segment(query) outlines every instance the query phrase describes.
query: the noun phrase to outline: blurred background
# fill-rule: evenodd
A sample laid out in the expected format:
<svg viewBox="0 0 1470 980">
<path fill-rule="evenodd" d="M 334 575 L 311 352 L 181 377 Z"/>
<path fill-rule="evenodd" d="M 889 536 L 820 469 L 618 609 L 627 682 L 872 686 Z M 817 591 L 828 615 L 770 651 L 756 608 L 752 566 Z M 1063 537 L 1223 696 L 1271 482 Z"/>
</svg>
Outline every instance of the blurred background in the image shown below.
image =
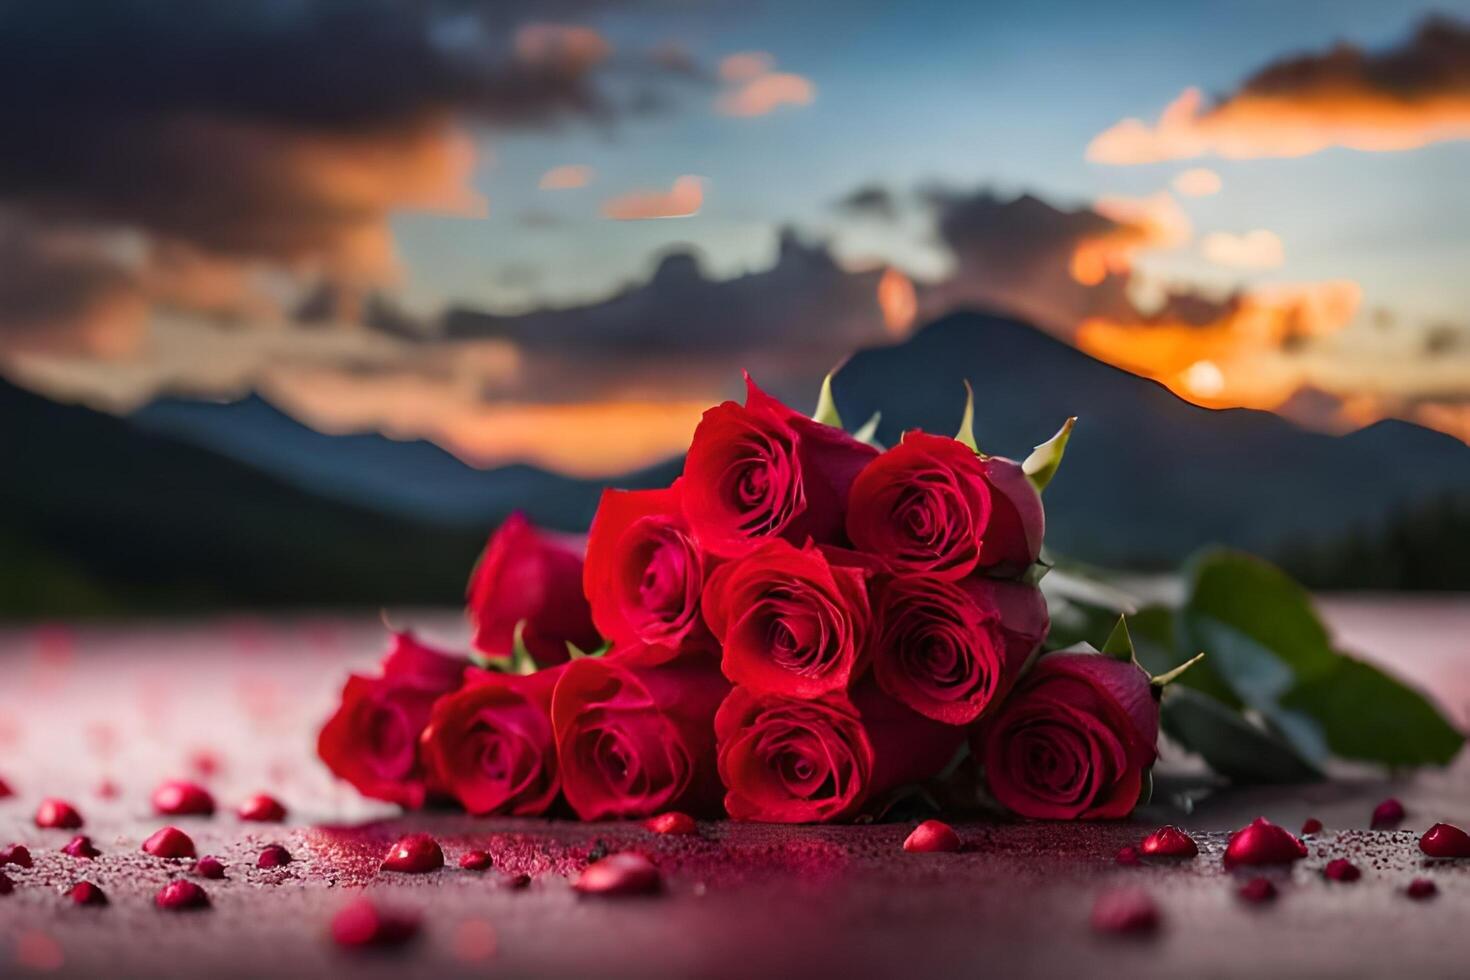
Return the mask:
<svg viewBox="0 0 1470 980">
<path fill-rule="evenodd" d="M 972 380 L 982 449 L 1016 458 L 1080 415 L 1064 470 L 1048 492 L 1050 548 L 1097 567 L 1161 572 L 1211 542 L 1253 549 L 1318 589 L 1468 589 L 1470 578 L 1470 5 L 1414 2 L 1050 3 L 427 0 L 128 0 L 0 3 L 0 458 L 0 615 L 9 618 L 286 606 L 455 605 L 486 533 L 515 508 L 554 528 L 585 529 L 602 487 L 667 483 L 703 409 L 742 391 L 741 368 L 796 407 L 811 409 L 821 377 L 837 363 L 837 405 L 853 427 L 878 411 L 885 444 L 911 426 L 952 433 Z"/>
</svg>

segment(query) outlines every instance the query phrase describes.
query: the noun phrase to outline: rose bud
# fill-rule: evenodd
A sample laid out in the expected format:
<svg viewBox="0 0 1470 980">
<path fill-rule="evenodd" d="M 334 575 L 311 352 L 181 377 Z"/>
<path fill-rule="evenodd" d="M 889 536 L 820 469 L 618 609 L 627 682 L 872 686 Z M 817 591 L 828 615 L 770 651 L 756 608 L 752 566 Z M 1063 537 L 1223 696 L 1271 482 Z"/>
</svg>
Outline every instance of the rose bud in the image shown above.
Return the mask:
<svg viewBox="0 0 1470 980">
<path fill-rule="evenodd" d="M 960 850 L 961 843 L 955 831 L 946 823 L 936 820 L 928 820 L 919 824 L 904 841 L 902 846 L 904 851 L 918 853 L 952 852 Z"/>
<path fill-rule="evenodd" d="M 979 578 L 950 582 L 928 575 L 902 575 L 886 583 L 877 599 L 878 637 L 874 653 L 874 675 L 883 690 L 925 716 L 948 724 L 963 725 L 975 721 L 992 705 L 998 705 L 1050 628 L 1046 604 L 1039 589 L 1025 584 Z"/>
<path fill-rule="evenodd" d="M 685 660 L 654 667 L 626 665 L 610 654 L 607 658 L 576 660 L 565 669 L 552 697 L 552 716 L 565 798 L 582 820 L 646 817 L 672 808 L 704 813 L 718 805 L 719 790 L 714 761 L 713 714 L 730 687 L 712 662 Z"/>
<path fill-rule="evenodd" d="M 524 622 L 522 640 L 533 659 L 543 667 L 568 661 L 568 642 L 587 652 L 601 645 L 583 589 L 583 561 L 587 542 L 583 538 L 538 530 L 519 512 L 512 514 L 491 536 L 471 576 L 467 597 L 467 614 L 472 626 L 474 647 L 488 656 L 508 656 L 513 652 L 516 627 Z"/>
<path fill-rule="evenodd" d="M 419 742 L 436 700 L 460 687 L 468 661 L 431 650 L 406 632 L 394 634 L 393 645 L 377 677 L 351 675 L 343 691 L 341 705 L 319 734 L 318 755 L 331 771 L 367 797 L 392 802 L 408 808 L 421 808 L 428 792 L 427 772 L 420 759 Z"/>
<path fill-rule="evenodd" d="M 1288 831 L 1263 818 L 1258 818 L 1250 824 L 1230 836 L 1223 859 L 1226 866 L 1241 865 L 1287 864 L 1306 857 L 1308 853 L 1306 845 Z"/>
<path fill-rule="evenodd" d="M 952 760 L 964 739 L 963 730 L 926 719 L 867 683 L 849 695 L 838 692 L 811 700 L 734 688 L 715 717 L 720 776 L 727 789 L 724 803 L 731 819 L 777 823 L 798 823 L 843 820 L 857 815 L 867 802 L 879 800 L 894 788 L 930 779 Z"/>
<path fill-rule="evenodd" d="M 721 557 L 736 557 L 752 549 L 764 538 L 783 537 L 793 542 L 843 543 L 843 515 L 852 483 L 864 466 L 879 453 L 836 428 L 803 416 L 761 391 L 748 376 L 746 405 L 726 402 L 706 411 L 693 436 L 681 480 L 684 513 L 700 547 Z"/>
<path fill-rule="evenodd" d="M 763 543 L 744 558 L 722 565 L 712 574 L 704 592 L 703 607 L 706 622 L 723 647 L 722 669 L 731 682 L 755 691 L 807 697 L 845 690 L 866 665 L 871 616 L 865 584 L 868 573 L 863 569 L 832 563 L 822 549 L 811 545 L 800 549 L 781 539 Z"/>
<path fill-rule="evenodd" d="M 1456 826 L 1445 823 L 1436 823 L 1420 838 L 1419 845 L 1421 852 L 1432 858 L 1470 858 L 1470 835 Z"/>
<path fill-rule="evenodd" d="M 1094 653 L 1058 652 L 1042 656 L 988 722 L 974 731 L 971 744 L 977 758 L 984 760 L 987 782 L 994 799 L 1017 815 L 1037 819 L 1098 819 L 1126 817 L 1138 802 L 1146 773 L 1156 758 L 1159 710 L 1148 675 L 1137 664 Z"/>
<path fill-rule="evenodd" d="M 467 674 L 466 687 L 437 701 L 422 741 L 423 755 L 438 787 L 455 797 L 473 815 L 537 816 L 545 812 L 555 799 L 560 787 L 559 769 L 550 715 L 552 692 L 565 667 L 560 665 L 525 676 L 473 670 Z"/>
<path fill-rule="evenodd" d="M 963 578 L 976 568 L 989 568 L 1006 575 L 1020 573 L 1038 558 L 1044 531 L 1044 513 L 1039 496 L 1017 463 L 998 457 L 983 458 L 958 440 L 914 431 L 905 434 L 901 443 L 870 462 L 853 484 L 845 526 L 856 548 L 879 556 L 897 572 L 926 572 L 948 579 Z"/>
<path fill-rule="evenodd" d="M 670 658 L 687 649 L 705 649 L 711 641 L 699 607 L 709 560 L 696 545 L 683 515 L 681 485 L 677 482 L 671 489 L 628 491 L 605 490 L 590 528 L 584 574 L 584 591 L 589 598 L 593 620 L 600 634 L 615 645 L 642 644 L 667 650 Z"/>
<path fill-rule="evenodd" d="M 1197 856 L 1199 852 L 1196 842 L 1186 833 L 1173 825 L 1160 828 L 1146 836 L 1141 843 L 1140 850 L 1143 855 L 1156 858 L 1191 858 Z"/>
<path fill-rule="evenodd" d="M 176 816 L 209 816 L 215 813 L 215 802 L 211 794 L 202 786 L 185 780 L 169 780 L 160 785 L 153 793 L 151 802 L 156 813 L 161 815 Z"/>
</svg>

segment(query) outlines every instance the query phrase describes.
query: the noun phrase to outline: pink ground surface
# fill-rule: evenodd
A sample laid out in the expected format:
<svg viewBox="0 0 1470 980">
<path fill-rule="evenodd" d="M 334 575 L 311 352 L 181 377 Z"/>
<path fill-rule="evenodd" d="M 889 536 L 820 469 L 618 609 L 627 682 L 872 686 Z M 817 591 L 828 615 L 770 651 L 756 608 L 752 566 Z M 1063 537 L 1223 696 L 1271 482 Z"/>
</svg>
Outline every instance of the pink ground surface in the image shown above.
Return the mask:
<svg viewBox="0 0 1470 980">
<path fill-rule="evenodd" d="M 333 784 L 313 758 L 313 736 L 348 668 L 369 666 L 382 648 L 382 626 L 372 619 L 323 616 L 287 619 L 229 618 L 188 623 L 0 629 L 0 774 L 18 794 L 0 802 L 0 844 L 25 843 L 35 855 L 34 869 L 5 868 L 17 888 L 0 899 L 0 975 L 243 976 L 350 972 L 363 975 L 662 976 L 848 975 L 1463 976 L 1470 959 L 1470 862 L 1427 864 L 1414 846 L 1419 831 L 1441 819 L 1470 827 L 1470 759 L 1464 753 L 1451 769 L 1398 778 L 1354 773 L 1314 787 L 1218 792 L 1187 812 L 1165 802 L 1120 825 L 962 823 L 960 854 L 909 855 L 899 849 L 909 824 L 802 828 L 703 823 L 697 837 L 661 838 L 635 825 L 479 820 L 444 812 L 401 816 Z M 1345 645 L 1386 663 L 1438 696 L 1462 725 L 1470 721 L 1470 600 L 1327 601 L 1328 616 Z M 153 909 L 152 893 L 187 867 L 140 854 L 140 841 L 166 822 L 149 814 L 149 794 L 158 781 L 177 776 L 199 779 L 216 792 L 222 815 L 171 820 L 228 865 L 228 879 L 205 883 L 213 908 L 186 916 Z M 1276 876 L 1282 897 L 1269 907 L 1246 906 L 1220 861 L 1227 832 L 1259 814 L 1295 829 L 1309 815 L 1325 822 L 1308 858 Z M 398 952 L 350 955 L 326 937 L 331 913 L 361 892 L 424 916 L 418 941 Z M 658 897 L 615 900 L 577 896 L 568 883 L 594 850 L 640 849 L 660 864 L 667 887 Z M 1142 940 L 1097 936 L 1086 925 L 1096 895 L 1119 886 L 1142 886 L 1164 911 L 1161 931 Z M 1113 853 L 1164 821 L 1184 825 L 1199 839 L 1202 855 L 1186 863 L 1120 868 Z M 426 876 L 384 875 L 376 867 L 388 844 L 409 829 L 430 831 L 443 843 L 450 867 Z M 36 829 L 29 819 L 38 799 L 54 794 L 76 802 L 102 855 L 90 862 L 57 853 L 72 832 Z M 230 814 L 234 802 L 261 790 L 278 795 L 292 810 L 286 825 L 241 824 Z M 1397 831 L 1365 830 L 1373 805 L 1389 794 L 1404 800 L 1409 817 Z M 74 908 L 60 890 L 85 877 L 112 898 L 106 909 Z M 452 615 L 394 616 L 451 642 L 460 631 Z M 1328 882 L 1320 870 L 1333 857 L 1349 857 L 1364 873 L 1352 884 Z M 278 841 L 297 859 L 282 869 L 255 869 L 258 850 Z M 457 857 L 473 847 L 491 852 L 495 871 L 460 872 Z M 1438 882 L 1437 899 L 1411 902 L 1402 887 L 1420 875 Z M 502 887 L 504 874 L 533 875 L 523 891 Z M 1188 769 L 1188 760 L 1166 751 L 1166 766 Z"/>
</svg>

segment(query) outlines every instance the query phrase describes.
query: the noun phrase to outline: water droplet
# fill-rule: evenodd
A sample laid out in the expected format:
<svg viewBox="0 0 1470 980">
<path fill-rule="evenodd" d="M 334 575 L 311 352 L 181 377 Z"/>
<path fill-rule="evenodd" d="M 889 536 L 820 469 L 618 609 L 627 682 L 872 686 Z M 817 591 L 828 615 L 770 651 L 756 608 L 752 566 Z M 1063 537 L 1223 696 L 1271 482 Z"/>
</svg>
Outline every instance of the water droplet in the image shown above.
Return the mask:
<svg viewBox="0 0 1470 980">
<path fill-rule="evenodd" d="M 1347 883 L 1357 881 L 1361 876 L 1361 870 L 1345 858 L 1337 858 L 1330 861 L 1323 869 L 1323 876 L 1330 880 Z"/>
<path fill-rule="evenodd" d="M 67 896 L 75 905 L 95 907 L 108 905 L 108 900 L 104 892 L 96 885 L 88 881 L 81 881 L 74 884 L 67 892 Z"/>
<path fill-rule="evenodd" d="M 1090 920 L 1093 929 L 1099 932 L 1122 935 L 1148 935 L 1158 930 L 1161 918 L 1156 904 L 1147 893 L 1139 889 L 1127 888 L 1102 893 L 1094 903 Z"/>
<path fill-rule="evenodd" d="M 1139 849 L 1144 856 L 1159 858 L 1191 858 L 1199 855 L 1198 847 L 1193 838 L 1176 826 L 1168 825 L 1158 829 L 1144 838 Z"/>
<path fill-rule="evenodd" d="M 207 893 L 199 885 L 184 879 L 176 879 L 166 884 L 155 896 L 154 902 L 157 908 L 169 911 L 181 911 L 206 908 L 210 905 Z"/>
<path fill-rule="evenodd" d="M 490 854 L 481 850 L 472 850 L 462 856 L 459 863 L 460 868 L 472 871 L 483 871 L 493 867 L 493 861 Z"/>
<path fill-rule="evenodd" d="M 383 870 L 407 873 L 427 873 L 443 867 L 444 863 L 443 853 L 437 841 L 430 835 L 419 833 L 404 836 L 394 844 L 384 859 L 381 866 Z"/>
<path fill-rule="evenodd" d="M 697 825 L 693 818 L 687 814 L 676 811 L 670 811 L 655 816 L 644 821 L 644 827 L 655 833 L 667 835 L 691 835 L 697 832 Z"/>
<path fill-rule="evenodd" d="M 391 946 L 406 943 L 419 933 L 420 920 L 417 915 L 383 908 L 364 898 L 346 905 L 334 915 L 331 925 L 331 936 L 338 945 L 349 947 Z"/>
<path fill-rule="evenodd" d="M 187 834 L 172 826 L 166 826 L 156 832 L 143 842 L 141 850 L 156 857 L 170 859 L 193 858 L 196 853 L 194 842 Z"/>
<path fill-rule="evenodd" d="M 1284 829 L 1263 818 L 1258 818 L 1252 823 L 1231 835 L 1224 857 L 1225 865 L 1249 865 L 1290 863 L 1308 856 L 1305 843 Z"/>
<path fill-rule="evenodd" d="M 152 804 L 157 814 L 173 816 L 212 816 L 215 811 L 215 802 L 211 794 L 200 785 L 184 780 L 171 780 L 163 783 L 152 794 Z"/>
<path fill-rule="evenodd" d="M 1299 833 L 1303 836 L 1314 835 L 1320 833 L 1323 829 L 1323 824 L 1319 819 L 1312 817 L 1308 817 L 1304 822 Z"/>
<path fill-rule="evenodd" d="M 1445 823 L 1436 823 L 1421 838 L 1419 842 L 1420 849 L 1425 855 L 1435 858 L 1470 858 L 1470 834 L 1453 825 Z"/>
<path fill-rule="evenodd" d="M 281 867 L 291 863 L 293 859 L 289 851 L 283 846 L 279 844 L 271 844 L 262 850 L 257 861 L 257 866 L 261 868 L 270 868 Z"/>
<path fill-rule="evenodd" d="M 91 838 L 85 835 L 77 835 L 66 845 L 60 849 L 62 853 L 81 859 L 92 859 L 100 855 L 100 851 L 93 845 Z"/>
</svg>

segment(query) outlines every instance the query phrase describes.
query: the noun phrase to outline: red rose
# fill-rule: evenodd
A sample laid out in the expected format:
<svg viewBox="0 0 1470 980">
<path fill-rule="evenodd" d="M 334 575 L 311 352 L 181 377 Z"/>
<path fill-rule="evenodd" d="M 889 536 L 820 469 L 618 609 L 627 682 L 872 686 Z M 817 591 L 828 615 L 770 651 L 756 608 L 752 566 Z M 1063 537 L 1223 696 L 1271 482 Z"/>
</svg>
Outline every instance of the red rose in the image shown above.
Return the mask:
<svg viewBox="0 0 1470 980">
<path fill-rule="evenodd" d="M 720 777 L 726 787 L 725 806 L 732 819 L 784 823 L 821 822 L 848 819 L 900 786 L 933 778 L 953 757 L 965 738 L 961 729 L 927 720 L 868 684 L 847 695 L 839 692 L 808 700 L 735 688 L 719 709 L 715 722 Z"/>
<path fill-rule="evenodd" d="M 719 788 L 714 759 L 713 715 L 729 686 L 712 662 L 691 659 L 655 667 L 634 666 L 605 657 L 576 660 L 568 666 L 554 690 L 552 716 L 566 800 L 583 820 L 644 817 L 669 809 L 699 812 L 718 806 Z"/>
<path fill-rule="evenodd" d="M 585 592 L 590 601 L 593 621 L 602 635 L 616 645 L 636 643 L 667 647 L 676 652 L 686 647 L 708 645 L 709 637 L 699 610 L 707 560 L 694 541 L 682 512 L 679 482 L 669 489 L 637 491 L 605 490 L 590 528 L 584 578 Z"/>
<path fill-rule="evenodd" d="M 318 755 L 336 776 L 347 781 L 364 795 L 415 809 L 422 806 L 428 790 L 428 775 L 420 760 L 419 742 L 436 700 L 461 686 L 467 661 L 431 650 L 406 632 L 394 634 L 392 647 L 377 677 L 352 675 L 345 686 L 339 708 L 319 732 Z"/>
<path fill-rule="evenodd" d="M 1139 799 L 1145 774 L 1156 758 L 1159 710 L 1148 675 L 1137 664 L 1090 652 L 1058 652 L 1041 657 L 991 720 L 977 728 L 972 744 L 976 758 L 984 761 L 987 782 L 995 799 L 1019 816 L 1042 819 L 1120 818 L 1130 813 Z"/>
<path fill-rule="evenodd" d="M 541 815 L 552 804 L 560 787 L 555 743 L 549 714 L 552 692 L 565 666 L 556 666 L 526 676 L 474 670 L 469 672 L 464 688 L 436 702 L 422 740 L 425 762 L 434 775 L 435 785 L 454 796 L 471 814 Z"/>
<path fill-rule="evenodd" d="M 870 462 L 852 485 L 845 527 L 856 548 L 881 557 L 894 570 L 925 572 L 952 579 L 963 578 L 979 566 L 1005 572 L 1020 572 L 1038 557 L 1044 529 L 1041 500 L 1017 464 L 997 457 L 983 458 L 955 439 L 912 431 L 905 434 L 901 443 Z"/>
<path fill-rule="evenodd" d="M 846 689 L 866 664 L 870 618 L 865 570 L 831 563 L 823 550 L 810 544 L 802 550 L 778 538 L 764 543 L 744 558 L 722 565 L 711 576 L 702 601 L 706 623 L 723 646 L 722 667 L 730 681 L 755 691 L 810 697 Z"/>
<path fill-rule="evenodd" d="M 1049 624 L 1046 602 L 1038 589 L 1022 583 L 971 577 L 954 583 L 929 575 L 900 576 L 886 583 L 878 600 L 878 640 L 874 652 L 874 675 L 884 691 L 927 717 L 953 725 L 968 725 L 1001 700 L 1045 637 Z"/>
<path fill-rule="evenodd" d="M 798 542 L 841 543 L 844 510 L 852 481 L 878 451 L 838 430 L 799 414 L 761 391 L 747 375 L 747 397 L 745 407 L 728 401 L 707 411 L 696 429 L 684 465 L 683 508 L 696 539 L 704 549 L 726 558 L 742 555 L 765 538 L 782 537 Z"/>
<path fill-rule="evenodd" d="M 474 630 L 473 644 L 486 655 L 503 656 L 512 653 L 516 625 L 524 621 L 523 640 L 532 657 L 543 667 L 568 660 L 567 641 L 588 652 L 601 645 L 582 587 L 585 542 L 578 537 L 542 532 L 533 527 L 523 514 L 515 513 L 491 536 L 470 580 L 467 612 Z"/>
</svg>

